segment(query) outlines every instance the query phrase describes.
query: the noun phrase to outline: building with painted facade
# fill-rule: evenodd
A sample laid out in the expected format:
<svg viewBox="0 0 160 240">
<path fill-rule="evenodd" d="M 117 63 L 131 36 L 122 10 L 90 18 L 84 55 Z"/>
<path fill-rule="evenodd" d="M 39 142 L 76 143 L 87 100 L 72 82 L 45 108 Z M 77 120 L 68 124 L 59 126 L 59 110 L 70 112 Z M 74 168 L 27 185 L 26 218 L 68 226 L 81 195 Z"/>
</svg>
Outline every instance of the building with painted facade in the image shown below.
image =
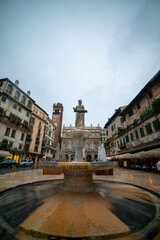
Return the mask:
<svg viewBox="0 0 160 240">
<path fill-rule="evenodd" d="M 140 151 L 144 151 L 154 149 L 160 147 L 160 70 L 145 86 L 129 104 L 123 109 L 119 108 L 111 118 L 105 125 L 107 139 L 105 143 L 106 145 L 107 155 L 112 156 L 119 154 L 128 153 L 135 153 Z M 119 122 L 118 125 L 114 124 L 115 122 Z"/>
<path fill-rule="evenodd" d="M 17 162 L 21 160 L 25 157 L 25 143 L 27 134 L 32 111 L 31 109 L 35 101 L 30 97 L 30 90 L 26 93 L 19 88 L 19 82 L 17 79 L 14 83 L 7 78 L 3 78 L 5 79 L 0 79 L 0 149 L 7 150 L 12 154 L 11 158 L 14 158 Z"/>
</svg>

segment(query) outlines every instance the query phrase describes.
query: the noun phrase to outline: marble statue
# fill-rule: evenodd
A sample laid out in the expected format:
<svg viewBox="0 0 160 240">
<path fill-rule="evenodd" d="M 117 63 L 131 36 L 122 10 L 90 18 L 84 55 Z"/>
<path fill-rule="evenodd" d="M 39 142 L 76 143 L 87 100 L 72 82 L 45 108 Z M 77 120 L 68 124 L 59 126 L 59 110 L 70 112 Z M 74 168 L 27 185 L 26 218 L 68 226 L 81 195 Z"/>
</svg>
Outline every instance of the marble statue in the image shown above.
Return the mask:
<svg viewBox="0 0 160 240">
<path fill-rule="evenodd" d="M 75 113 L 76 111 L 76 115 L 75 126 L 77 128 L 83 129 L 85 125 L 84 124 L 84 116 L 86 112 L 87 114 L 87 110 L 85 110 L 84 106 L 82 104 L 82 100 L 78 100 L 78 104 L 75 108 L 73 107 Z"/>
</svg>

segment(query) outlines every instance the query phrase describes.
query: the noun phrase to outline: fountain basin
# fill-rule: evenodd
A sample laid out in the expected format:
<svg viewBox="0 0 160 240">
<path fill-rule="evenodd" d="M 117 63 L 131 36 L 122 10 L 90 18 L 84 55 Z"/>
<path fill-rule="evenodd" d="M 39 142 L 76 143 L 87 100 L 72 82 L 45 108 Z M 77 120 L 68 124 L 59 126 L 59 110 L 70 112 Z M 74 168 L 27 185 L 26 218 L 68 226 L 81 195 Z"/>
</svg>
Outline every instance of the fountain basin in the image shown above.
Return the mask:
<svg viewBox="0 0 160 240">
<path fill-rule="evenodd" d="M 44 170 L 53 171 L 53 173 L 59 173 L 57 174 L 63 173 L 64 175 L 64 181 L 62 185 L 63 189 L 75 192 L 81 192 L 85 191 L 90 192 L 88 191 L 93 191 L 95 187 L 93 180 L 93 173 L 98 170 L 105 170 L 112 169 L 115 167 L 115 163 L 108 161 L 104 162 L 46 162 L 40 163 L 40 165 Z"/>
</svg>

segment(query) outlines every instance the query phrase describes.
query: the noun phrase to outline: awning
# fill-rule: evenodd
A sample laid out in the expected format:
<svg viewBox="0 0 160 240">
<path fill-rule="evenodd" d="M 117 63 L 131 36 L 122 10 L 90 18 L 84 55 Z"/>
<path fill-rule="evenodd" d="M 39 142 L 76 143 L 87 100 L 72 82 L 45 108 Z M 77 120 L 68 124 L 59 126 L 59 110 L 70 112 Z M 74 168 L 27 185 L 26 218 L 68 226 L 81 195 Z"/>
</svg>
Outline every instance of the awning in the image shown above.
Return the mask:
<svg viewBox="0 0 160 240">
<path fill-rule="evenodd" d="M 132 153 L 127 153 L 119 155 L 117 155 L 111 158 L 118 159 L 138 159 L 153 158 L 160 158 L 160 148 L 157 149 L 155 149 L 147 151 L 142 151 L 137 153 L 131 154 Z"/>
<path fill-rule="evenodd" d="M 7 151 L 0 150 L 0 156 L 8 156 L 8 157 L 12 155 Z"/>
</svg>

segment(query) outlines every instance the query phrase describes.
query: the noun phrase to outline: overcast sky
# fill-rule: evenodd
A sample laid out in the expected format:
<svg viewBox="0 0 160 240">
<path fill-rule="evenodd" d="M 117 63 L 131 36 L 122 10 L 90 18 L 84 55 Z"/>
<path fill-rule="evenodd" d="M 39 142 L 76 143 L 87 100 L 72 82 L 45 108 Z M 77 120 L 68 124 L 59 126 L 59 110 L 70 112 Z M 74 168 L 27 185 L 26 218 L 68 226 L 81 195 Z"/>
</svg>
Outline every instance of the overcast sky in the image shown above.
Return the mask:
<svg viewBox="0 0 160 240">
<path fill-rule="evenodd" d="M 41 107 L 51 116 L 53 104 L 58 102 L 63 103 L 64 107 L 63 124 L 67 125 L 74 124 L 75 116 L 73 109 L 77 104 L 78 99 L 82 99 L 84 105 L 88 112 L 86 115 L 86 126 L 90 124 L 104 126 L 108 118 L 112 116 L 115 110 L 121 106 L 127 105 L 156 73 L 160 68 L 160 0 L 66 0 L 0 0 L 0 78 L 8 78 L 14 82 L 17 78 L 20 82 L 19 87 L 24 91 L 31 90 L 31 96 L 36 102 Z"/>
</svg>

